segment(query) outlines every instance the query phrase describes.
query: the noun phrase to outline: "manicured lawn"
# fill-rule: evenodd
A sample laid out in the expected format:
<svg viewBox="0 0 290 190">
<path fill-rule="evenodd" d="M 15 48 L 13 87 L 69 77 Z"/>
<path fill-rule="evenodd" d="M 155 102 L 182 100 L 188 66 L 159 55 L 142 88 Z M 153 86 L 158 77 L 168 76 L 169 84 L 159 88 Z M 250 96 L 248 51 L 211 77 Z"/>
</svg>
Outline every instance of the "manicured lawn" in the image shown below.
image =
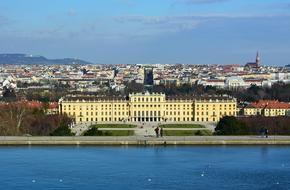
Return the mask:
<svg viewBox="0 0 290 190">
<path fill-rule="evenodd" d="M 97 132 L 89 134 L 83 135 L 86 136 L 132 136 L 134 135 L 134 131 L 132 130 L 97 130 Z"/>
<path fill-rule="evenodd" d="M 97 124 L 93 125 L 93 127 L 100 128 L 133 128 L 137 127 L 136 125 L 124 124 Z"/>
<path fill-rule="evenodd" d="M 198 124 L 162 124 L 164 125 L 160 125 L 159 127 L 166 128 L 206 128 L 202 125 Z"/>
<path fill-rule="evenodd" d="M 104 130 L 102 131 L 104 135 L 101 136 L 132 136 L 134 135 L 134 131 L 132 130 Z"/>
<path fill-rule="evenodd" d="M 211 136 L 212 134 L 212 132 L 208 130 L 164 130 L 164 136 Z"/>
</svg>

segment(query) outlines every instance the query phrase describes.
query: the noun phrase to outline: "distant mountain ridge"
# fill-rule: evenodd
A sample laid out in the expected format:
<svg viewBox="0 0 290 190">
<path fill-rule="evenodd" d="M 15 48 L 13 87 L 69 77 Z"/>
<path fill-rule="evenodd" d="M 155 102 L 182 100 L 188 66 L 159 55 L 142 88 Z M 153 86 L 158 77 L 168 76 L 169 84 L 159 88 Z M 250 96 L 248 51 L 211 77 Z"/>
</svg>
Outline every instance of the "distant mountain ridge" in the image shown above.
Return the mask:
<svg viewBox="0 0 290 190">
<path fill-rule="evenodd" d="M 79 64 L 83 65 L 88 64 L 92 64 L 92 63 L 79 59 L 70 58 L 56 59 L 47 59 L 46 57 L 42 56 L 36 56 L 24 54 L 0 54 L 0 64 L 12 64 L 17 65 L 24 64 L 22 65 L 29 64 L 43 64 L 47 65 L 60 64 Z"/>
</svg>

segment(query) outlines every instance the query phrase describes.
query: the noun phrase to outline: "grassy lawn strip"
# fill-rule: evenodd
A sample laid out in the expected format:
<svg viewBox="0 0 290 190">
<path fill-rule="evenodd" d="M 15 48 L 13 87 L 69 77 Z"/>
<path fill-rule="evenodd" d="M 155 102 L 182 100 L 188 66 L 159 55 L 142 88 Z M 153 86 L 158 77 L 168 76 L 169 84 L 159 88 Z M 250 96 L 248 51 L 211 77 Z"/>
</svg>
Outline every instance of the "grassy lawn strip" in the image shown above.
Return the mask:
<svg viewBox="0 0 290 190">
<path fill-rule="evenodd" d="M 137 127 L 136 125 L 124 124 L 96 124 L 91 127 L 102 128 L 133 128 Z"/>
<path fill-rule="evenodd" d="M 88 130 L 83 133 L 83 136 L 132 136 L 134 135 L 134 131 L 132 130 L 99 130 L 98 128 L 94 127 L 92 127 L 92 128 Z"/>
<path fill-rule="evenodd" d="M 208 130 L 164 130 L 164 136 L 211 136 L 212 134 L 212 132 Z"/>
<path fill-rule="evenodd" d="M 160 125 L 160 127 L 165 128 L 205 128 L 205 126 L 198 124 L 162 124 L 164 125 Z"/>
<path fill-rule="evenodd" d="M 104 131 L 101 132 L 103 132 L 103 136 L 132 136 L 134 135 L 134 131 L 130 130 L 113 130 L 109 131 L 108 130 Z"/>
</svg>

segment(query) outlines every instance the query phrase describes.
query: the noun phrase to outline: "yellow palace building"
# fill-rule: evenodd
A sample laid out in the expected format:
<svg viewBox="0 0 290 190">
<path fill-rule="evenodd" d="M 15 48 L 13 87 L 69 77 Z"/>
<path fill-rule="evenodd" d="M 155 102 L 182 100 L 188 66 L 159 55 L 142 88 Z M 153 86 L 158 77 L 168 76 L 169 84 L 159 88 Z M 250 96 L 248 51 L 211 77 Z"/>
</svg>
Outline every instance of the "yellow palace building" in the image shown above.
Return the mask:
<svg viewBox="0 0 290 190">
<path fill-rule="evenodd" d="M 237 112 L 237 104 L 236 99 L 222 96 L 203 97 L 183 96 L 184 97 L 176 96 L 167 96 L 164 94 L 153 93 L 151 94 L 147 92 L 145 93 L 141 93 L 131 94 L 127 97 L 110 97 L 88 96 L 84 97 L 78 96 L 67 96 L 59 100 L 59 113 L 66 114 L 74 119 L 75 123 L 94 122 L 118 122 L 122 121 L 133 122 L 217 122 L 224 116 L 236 116 Z"/>
</svg>

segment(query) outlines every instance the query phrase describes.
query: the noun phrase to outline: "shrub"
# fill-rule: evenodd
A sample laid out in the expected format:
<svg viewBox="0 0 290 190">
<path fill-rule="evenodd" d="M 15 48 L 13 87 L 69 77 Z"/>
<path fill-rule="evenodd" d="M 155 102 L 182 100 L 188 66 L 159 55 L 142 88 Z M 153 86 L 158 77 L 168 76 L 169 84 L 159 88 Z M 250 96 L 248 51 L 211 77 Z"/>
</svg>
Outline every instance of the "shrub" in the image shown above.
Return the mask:
<svg viewBox="0 0 290 190">
<path fill-rule="evenodd" d="M 53 136 L 74 136 L 75 134 L 71 132 L 71 129 L 66 125 L 61 125 L 60 127 L 53 131 L 50 135 Z"/>
<path fill-rule="evenodd" d="M 107 135 L 105 131 L 98 130 L 98 128 L 96 127 L 91 127 L 89 130 L 85 131 L 83 135 L 86 136 L 106 136 Z"/>
<path fill-rule="evenodd" d="M 236 117 L 232 116 L 226 116 L 221 119 L 217 125 L 217 126 L 215 129 L 215 134 L 220 135 L 244 135 L 248 134 L 248 132 L 247 127 L 245 123 L 237 119 Z"/>
</svg>

